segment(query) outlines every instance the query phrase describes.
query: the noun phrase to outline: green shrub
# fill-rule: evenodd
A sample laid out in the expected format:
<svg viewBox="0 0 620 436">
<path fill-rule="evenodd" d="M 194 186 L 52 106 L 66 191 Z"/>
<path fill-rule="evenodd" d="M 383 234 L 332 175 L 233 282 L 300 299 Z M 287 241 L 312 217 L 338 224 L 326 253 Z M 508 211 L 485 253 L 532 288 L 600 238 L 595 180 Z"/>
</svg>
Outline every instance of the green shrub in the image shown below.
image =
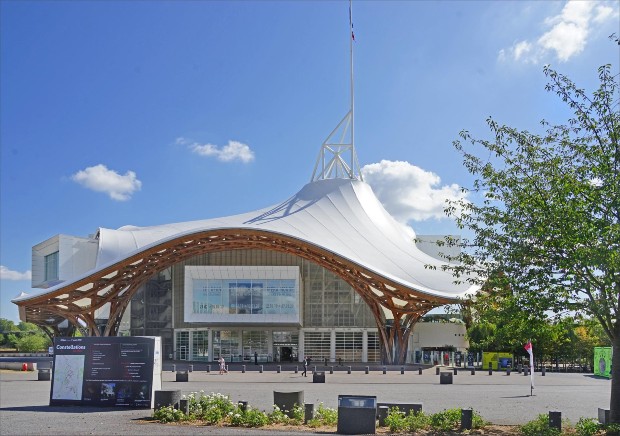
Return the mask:
<svg viewBox="0 0 620 436">
<path fill-rule="evenodd" d="M 315 419 L 318 419 L 323 425 L 330 426 L 336 425 L 338 421 L 338 413 L 336 409 L 324 407 L 323 403 L 319 403 L 318 409 L 315 414 Z"/>
<path fill-rule="evenodd" d="M 407 430 L 412 433 L 428 428 L 430 424 L 430 417 L 422 412 L 411 411 L 405 418 Z"/>
<path fill-rule="evenodd" d="M 398 407 L 393 407 L 389 409 L 388 414 L 385 420 L 385 423 L 392 433 L 398 433 L 403 431 L 407 426 L 407 421 L 404 412 L 401 412 Z"/>
<path fill-rule="evenodd" d="M 269 424 L 269 418 L 267 414 L 255 408 L 248 408 L 242 415 L 244 426 L 249 427 L 261 427 Z"/>
<path fill-rule="evenodd" d="M 430 426 L 433 430 L 444 431 L 448 431 L 460 428 L 461 414 L 461 409 L 448 409 L 431 415 L 429 421 Z"/>
<path fill-rule="evenodd" d="M 575 427 L 576 432 L 578 436 L 593 436 L 597 434 L 601 428 L 601 427 L 595 419 L 589 418 L 580 418 Z"/>
<path fill-rule="evenodd" d="M 275 424 L 288 424 L 290 419 L 286 413 L 280 409 L 278 405 L 273 405 L 273 411 L 268 415 L 269 421 L 270 423 Z"/>
<path fill-rule="evenodd" d="M 181 410 L 175 409 L 171 406 L 166 406 L 155 410 L 153 414 L 153 418 L 163 423 L 173 422 L 177 422 L 186 419 L 185 414 Z"/>
<path fill-rule="evenodd" d="M 535 419 L 519 427 L 520 434 L 524 436 L 557 436 L 561 435 L 561 431 L 558 430 L 549 426 L 549 420 L 548 415 L 542 414 Z"/>
</svg>

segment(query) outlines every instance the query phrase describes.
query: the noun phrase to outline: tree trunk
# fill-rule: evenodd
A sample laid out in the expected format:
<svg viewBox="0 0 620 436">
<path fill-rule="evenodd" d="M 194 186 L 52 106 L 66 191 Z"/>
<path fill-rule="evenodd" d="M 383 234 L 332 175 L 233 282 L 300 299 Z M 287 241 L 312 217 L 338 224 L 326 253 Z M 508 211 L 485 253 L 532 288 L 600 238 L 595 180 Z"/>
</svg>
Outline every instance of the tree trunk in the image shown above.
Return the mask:
<svg viewBox="0 0 620 436">
<path fill-rule="evenodd" d="M 620 423 L 620 335 L 616 335 L 612 342 L 612 357 L 611 378 L 612 376 L 611 385 L 610 408 L 610 419 L 611 423 Z"/>
</svg>

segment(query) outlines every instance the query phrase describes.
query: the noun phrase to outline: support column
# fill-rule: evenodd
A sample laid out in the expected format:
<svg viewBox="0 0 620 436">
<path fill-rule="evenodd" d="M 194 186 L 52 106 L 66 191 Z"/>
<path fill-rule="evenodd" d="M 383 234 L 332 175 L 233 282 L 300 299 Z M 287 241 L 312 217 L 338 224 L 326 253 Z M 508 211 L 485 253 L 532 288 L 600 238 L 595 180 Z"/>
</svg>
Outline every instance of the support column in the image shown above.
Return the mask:
<svg viewBox="0 0 620 436">
<path fill-rule="evenodd" d="M 300 329 L 299 334 L 298 355 L 298 362 L 302 362 L 304 360 L 305 354 L 305 334 L 304 330 Z"/>
<path fill-rule="evenodd" d="M 333 362 L 336 360 L 336 332 L 333 328 L 330 333 L 330 361 Z"/>
<path fill-rule="evenodd" d="M 208 342 L 208 351 L 207 349 L 208 355 L 208 362 L 214 361 L 213 360 L 214 356 L 213 355 L 213 333 L 212 329 L 208 329 L 208 336 L 207 334 Z"/>
<path fill-rule="evenodd" d="M 368 333 L 366 329 L 365 328 L 362 332 L 362 362 L 367 363 L 368 361 Z"/>
</svg>

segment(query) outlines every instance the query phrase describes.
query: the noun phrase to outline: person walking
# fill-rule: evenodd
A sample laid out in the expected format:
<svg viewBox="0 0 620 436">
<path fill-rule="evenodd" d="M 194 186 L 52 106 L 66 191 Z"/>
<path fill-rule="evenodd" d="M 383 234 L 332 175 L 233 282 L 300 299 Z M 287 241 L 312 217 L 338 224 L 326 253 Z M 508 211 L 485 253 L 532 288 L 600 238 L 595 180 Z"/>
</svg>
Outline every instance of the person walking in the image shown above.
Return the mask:
<svg viewBox="0 0 620 436">
<path fill-rule="evenodd" d="M 309 358 L 305 357 L 304 358 L 303 364 L 304 368 L 302 375 L 306 377 L 307 377 L 308 359 Z"/>
<path fill-rule="evenodd" d="M 225 373 L 227 373 L 225 362 L 225 360 L 222 355 L 221 357 L 220 355 L 219 362 L 219 374 L 221 375 Z"/>
</svg>

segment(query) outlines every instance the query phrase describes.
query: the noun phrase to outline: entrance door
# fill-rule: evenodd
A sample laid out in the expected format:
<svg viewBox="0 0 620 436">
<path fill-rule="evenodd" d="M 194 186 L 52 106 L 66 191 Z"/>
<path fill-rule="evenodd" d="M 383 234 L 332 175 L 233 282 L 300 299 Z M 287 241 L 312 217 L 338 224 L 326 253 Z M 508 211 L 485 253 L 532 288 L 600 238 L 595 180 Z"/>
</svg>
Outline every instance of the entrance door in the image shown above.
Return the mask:
<svg viewBox="0 0 620 436">
<path fill-rule="evenodd" d="M 292 347 L 280 347 L 280 357 L 281 361 L 285 361 L 288 362 L 292 361 Z"/>
<path fill-rule="evenodd" d="M 186 346 L 180 346 L 179 349 L 179 355 L 177 356 L 178 360 L 188 360 L 188 350 Z"/>
</svg>

